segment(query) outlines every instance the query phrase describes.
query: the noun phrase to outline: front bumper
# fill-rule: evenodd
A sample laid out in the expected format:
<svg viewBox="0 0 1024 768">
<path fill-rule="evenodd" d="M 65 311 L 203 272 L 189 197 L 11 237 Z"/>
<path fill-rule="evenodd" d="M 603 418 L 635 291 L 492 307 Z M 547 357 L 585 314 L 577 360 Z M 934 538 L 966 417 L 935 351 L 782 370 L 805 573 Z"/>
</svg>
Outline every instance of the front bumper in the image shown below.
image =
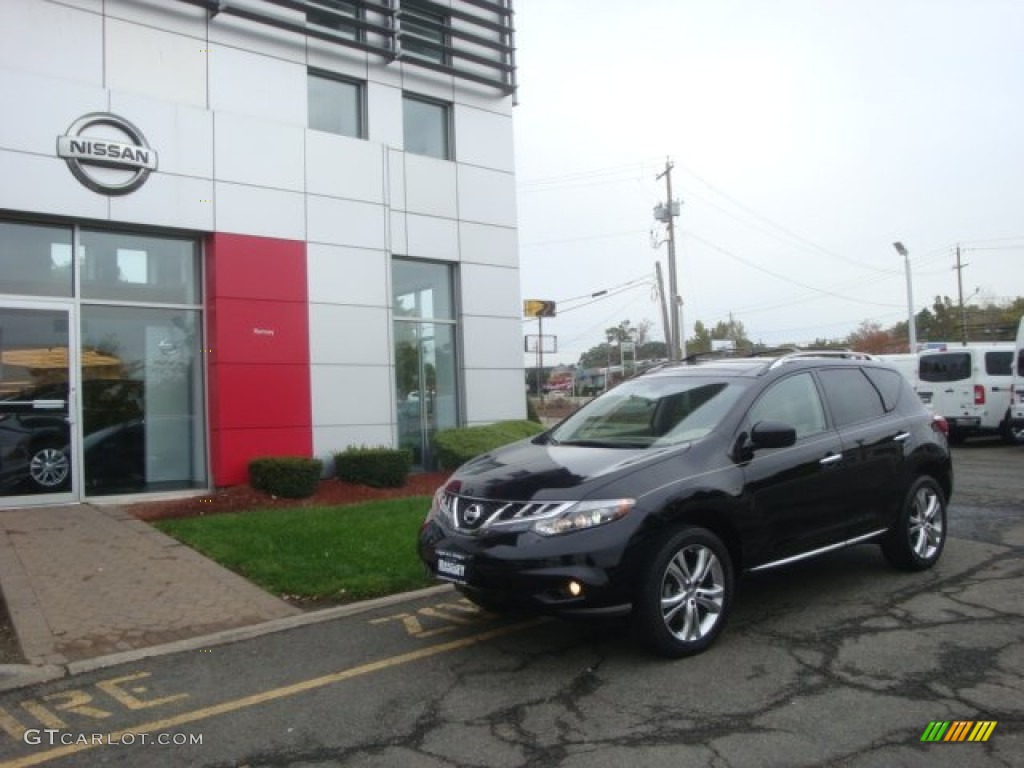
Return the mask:
<svg viewBox="0 0 1024 768">
<path fill-rule="evenodd" d="M 456 584 L 461 589 L 487 595 L 547 612 L 562 613 L 616 613 L 628 611 L 635 589 L 634 560 L 625 544 L 628 538 L 620 521 L 597 529 L 550 537 L 544 537 L 531 532 L 505 533 L 482 536 L 468 536 L 447 531 L 437 521 L 427 521 L 420 534 L 419 554 L 428 569 L 436 578 Z"/>
</svg>

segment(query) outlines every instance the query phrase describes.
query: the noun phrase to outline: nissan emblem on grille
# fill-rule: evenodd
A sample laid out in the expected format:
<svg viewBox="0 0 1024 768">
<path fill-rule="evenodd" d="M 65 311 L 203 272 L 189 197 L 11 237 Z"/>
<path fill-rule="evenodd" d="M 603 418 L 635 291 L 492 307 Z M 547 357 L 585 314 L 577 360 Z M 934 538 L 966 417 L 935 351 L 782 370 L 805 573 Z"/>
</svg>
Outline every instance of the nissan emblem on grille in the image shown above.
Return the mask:
<svg viewBox="0 0 1024 768">
<path fill-rule="evenodd" d="M 474 503 L 467 508 L 464 514 L 464 519 L 467 526 L 474 526 L 479 522 L 483 515 L 483 509 L 481 504 Z"/>
</svg>

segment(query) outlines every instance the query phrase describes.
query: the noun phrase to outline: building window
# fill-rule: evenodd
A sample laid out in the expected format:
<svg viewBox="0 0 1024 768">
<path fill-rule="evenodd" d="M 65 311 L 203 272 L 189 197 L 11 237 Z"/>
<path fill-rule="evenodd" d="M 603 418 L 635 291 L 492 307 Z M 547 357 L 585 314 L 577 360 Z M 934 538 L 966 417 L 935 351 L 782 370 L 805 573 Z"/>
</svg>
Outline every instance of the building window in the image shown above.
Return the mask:
<svg viewBox="0 0 1024 768">
<path fill-rule="evenodd" d="M 328 29 L 338 33 L 348 39 L 353 40 L 361 40 L 363 36 L 359 27 L 352 23 L 348 19 L 361 19 L 360 9 L 354 3 L 343 0 L 310 0 L 310 6 L 306 13 L 307 24 Z"/>
<path fill-rule="evenodd" d="M 80 256 L 81 297 L 88 300 L 183 304 L 196 304 L 200 303 L 198 253 L 195 241 L 176 238 L 132 234 L 101 230 L 82 230 Z"/>
<path fill-rule="evenodd" d="M 363 88 L 361 84 L 311 71 L 308 75 L 308 119 L 310 128 L 356 138 L 364 138 L 363 101 Z"/>
<path fill-rule="evenodd" d="M 450 107 L 446 104 L 405 95 L 403 99 L 404 144 L 405 151 L 447 160 L 452 159 L 450 120 Z"/>
<path fill-rule="evenodd" d="M 436 468 L 432 438 L 438 430 L 456 427 L 459 422 L 459 390 L 457 381 L 456 330 L 452 266 L 408 259 L 394 259 L 393 264 L 393 290 L 396 411 L 399 445 L 411 452 L 417 465 L 427 469 Z"/>
<path fill-rule="evenodd" d="M 401 11 L 401 47 L 404 54 L 440 64 L 449 64 L 449 58 L 444 49 L 449 40 L 444 28 L 449 27 L 449 19 L 443 14 L 412 3 L 404 4 Z"/>
<path fill-rule="evenodd" d="M 0 221 L 0 275 L 3 275 L 0 294 L 22 294 L 53 297 L 71 297 L 73 288 L 71 262 L 72 231 L 70 227 Z"/>
<path fill-rule="evenodd" d="M 0 221 L 0 264 L 4 293 L 18 293 L 17 298 L 0 298 L 0 421 L 19 427 L 13 451 L 6 451 L 0 463 L 0 497 L 45 493 L 67 494 L 78 497 L 207 487 L 203 322 L 199 244 L 192 238 L 44 224 Z"/>
</svg>

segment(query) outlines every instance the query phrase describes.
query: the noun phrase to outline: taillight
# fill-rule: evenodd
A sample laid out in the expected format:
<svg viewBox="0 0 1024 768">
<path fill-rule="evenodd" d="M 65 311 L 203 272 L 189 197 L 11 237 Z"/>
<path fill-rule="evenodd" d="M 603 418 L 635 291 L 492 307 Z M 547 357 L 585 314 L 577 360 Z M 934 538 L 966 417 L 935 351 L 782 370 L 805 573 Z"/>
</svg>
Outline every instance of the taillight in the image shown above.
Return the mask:
<svg viewBox="0 0 1024 768">
<path fill-rule="evenodd" d="M 933 415 L 931 425 L 933 430 L 942 434 L 948 437 L 949 433 L 949 426 L 947 421 L 942 415 Z"/>
<path fill-rule="evenodd" d="M 983 385 L 974 385 L 974 405 L 984 405 L 986 400 L 985 389 Z"/>
</svg>

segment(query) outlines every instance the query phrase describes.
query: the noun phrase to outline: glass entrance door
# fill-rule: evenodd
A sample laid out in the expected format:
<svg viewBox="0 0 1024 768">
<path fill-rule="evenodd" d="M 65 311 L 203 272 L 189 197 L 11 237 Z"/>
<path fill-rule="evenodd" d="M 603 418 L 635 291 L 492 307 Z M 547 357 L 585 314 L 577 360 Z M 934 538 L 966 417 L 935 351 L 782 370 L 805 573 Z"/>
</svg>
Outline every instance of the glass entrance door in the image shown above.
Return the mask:
<svg viewBox="0 0 1024 768">
<path fill-rule="evenodd" d="M 74 498 L 73 422 L 74 418 L 72 375 L 75 345 L 71 337 L 70 308 L 62 305 L 5 302 L 0 308 L 0 506 L 16 503 L 63 503 Z"/>
</svg>

